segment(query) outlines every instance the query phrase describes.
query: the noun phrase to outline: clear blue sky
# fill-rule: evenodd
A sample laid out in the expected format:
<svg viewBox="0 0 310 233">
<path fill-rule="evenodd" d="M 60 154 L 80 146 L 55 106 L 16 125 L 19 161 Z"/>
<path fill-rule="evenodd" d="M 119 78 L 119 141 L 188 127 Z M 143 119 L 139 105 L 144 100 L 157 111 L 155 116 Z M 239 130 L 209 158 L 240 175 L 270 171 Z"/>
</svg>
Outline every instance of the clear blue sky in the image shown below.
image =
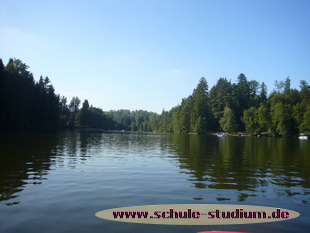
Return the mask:
<svg viewBox="0 0 310 233">
<path fill-rule="evenodd" d="M 136 110 L 141 109 L 160 113 L 163 109 L 168 110 L 180 103 L 181 99 L 190 95 L 201 77 L 206 77 L 210 89 L 219 77 L 226 77 L 234 82 L 240 73 L 244 73 L 248 79 L 266 83 L 270 92 L 274 88 L 274 80 L 283 80 L 289 75 L 292 87 L 298 88 L 300 79 L 310 81 L 310 0 L 260 0 L 256 1 L 240 0 L 215 1 L 179 0 L 121 0 L 100 1 L 86 0 L 81 1 L 57 0 L 0 0 L 0 56 L 6 65 L 10 57 L 20 59 L 29 66 L 37 81 L 41 75 L 49 77 L 58 93 L 67 97 L 69 102 L 73 96 L 77 96 L 82 100 L 87 99 L 94 106 L 102 108 L 104 111 L 122 109 Z"/>
</svg>

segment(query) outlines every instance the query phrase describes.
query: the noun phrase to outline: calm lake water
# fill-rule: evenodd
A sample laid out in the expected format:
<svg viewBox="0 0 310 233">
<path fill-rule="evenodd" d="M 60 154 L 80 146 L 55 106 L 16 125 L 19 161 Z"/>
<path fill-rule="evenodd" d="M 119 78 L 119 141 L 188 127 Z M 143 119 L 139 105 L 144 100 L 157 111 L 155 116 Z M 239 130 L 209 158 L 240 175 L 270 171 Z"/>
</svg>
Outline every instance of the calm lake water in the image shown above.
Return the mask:
<svg viewBox="0 0 310 233">
<path fill-rule="evenodd" d="M 215 136 L 199 135 L 160 134 L 89 131 L 67 131 L 55 134 L 36 134 L 0 135 L 0 232 L 108 232 L 146 232 L 193 233 L 206 230 L 246 231 L 256 233 L 263 232 L 292 233 L 309 232 L 310 206 L 310 140 L 300 140 L 296 138 L 273 138 L 233 137 L 219 138 Z M 157 204 L 229 204 L 267 206 L 292 210 L 299 212 L 301 216 L 291 220 L 269 223 L 238 225 L 208 226 L 182 226 L 124 223 L 96 218 L 95 213 L 102 210 L 121 207 Z"/>
</svg>

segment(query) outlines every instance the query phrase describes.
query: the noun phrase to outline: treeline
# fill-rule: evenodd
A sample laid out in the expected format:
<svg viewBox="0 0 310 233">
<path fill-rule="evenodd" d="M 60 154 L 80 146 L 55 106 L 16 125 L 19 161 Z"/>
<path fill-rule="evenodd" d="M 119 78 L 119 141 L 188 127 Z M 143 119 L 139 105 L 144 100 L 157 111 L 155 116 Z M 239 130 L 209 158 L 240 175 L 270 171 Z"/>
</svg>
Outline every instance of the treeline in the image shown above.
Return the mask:
<svg viewBox="0 0 310 233">
<path fill-rule="evenodd" d="M 39 81 L 35 81 L 32 73 L 28 71 L 28 66 L 18 59 L 10 59 L 5 67 L 1 58 L 0 60 L 0 125 L 1 131 L 40 130 L 53 130 L 61 128 L 74 128 L 78 127 L 87 128 L 94 128 L 112 130 L 154 131 L 159 129 L 163 132 L 171 132 L 171 129 L 163 128 L 163 125 L 159 126 L 159 115 L 155 113 L 144 111 L 136 111 L 122 110 L 106 112 L 99 108 L 91 106 L 86 99 L 81 105 L 81 100 L 77 97 L 73 97 L 69 103 L 67 97 L 56 94 L 54 88 L 48 77 L 40 77 Z"/>
<path fill-rule="evenodd" d="M 106 114 L 115 121 L 115 129 L 118 130 L 144 131 L 149 132 L 173 132 L 172 125 L 172 114 L 173 110 L 169 111 L 163 110 L 161 114 L 157 114 L 157 113 L 140 110 L 133 111 L 125 110 L 119 110 L 115 111 L 110 111 Z"/>
<path fill-rule="evenodd" d="M 75 127 L 79 126 L 83 127 L 104 128 L 113 128 L 113 120 L 107 117 L 101 109 L 89 106 L 87 101 L 83 104 L 83 108 L 79 110 L 80 101 L 78 97 L 74 97 L 68 105 L 67 98 L 56 94 L 55 90 L 48 77 L 40 77 L 39 81 L 35 81 L 32 73 L 28 71 L 28 66 L 18 59 L 10 59 L 6 67 L 0 58 L 0 125 L 1 131 L 39 130 L 53 130 L 66 127 Z"/>
<path fill-rule="evenodd" d="M 28 70 L 28 66 L 17 59 L 10 59 L 7 65 L 5 66 L 0 58 L 0 126 L 1 130 L 18 130 L 23 129 L 27 130 L 46 129 L 52 129 L 58 126 L 58 119 L 60 114 L 59 101 L 59 96 L 55 94 L 55 91 L 48 77 L 44 78 L 41 76 L 38 82 L 35 82 L 32 74 Z"/>
<path fill-rule="evenodd" d="M 215 85 L 209 90 L 206 78 L 201 78 L 197 86 L 191 95 L 186 98 L 177 106 L 168 111 L 163 110 L 161 114 L 140 110 L 133 111 L 121 110 L 105 112 L 101 109 L 90 105 L 87 99 L 82 102 L 78 97 L 73 97 L 68 104 L 67 98 L 56 93 L 48 77 L 40 77 L 39 81 L 34 81 L 33 75 L 28 70 L 28 66 L 17 59 L 10 59 L 6 67 L 0 58 L 0 104 L 1 108 L 0 127 L 4 130 L 20 129 L 33 130 L 47 130 L 61 128 L 73 128 L 77 127 L 113 130 L 128 130 L 135 131 L 193 133 L 207 133 L 213 131 L 222 131 L 226 132 L 245 131 L 251 134 L 258 134 L 265 132 L 271 135 L 289 135 L 304 132 L 310 132 L 310 87 L 304 79 L 300 83 L 300 90 L 290 88 L 290 78 L 283 81 L 275 81 L 275 88 L 268 97 L 267 86 L 254 80 L 248 81 L 244 74 L 239 75 L 235 84 L 225 78 L 220 78 Z"/>
<path fill-rule="evenodd" d="M 189 97 L 183 99 L 181 104 L 174 111 L 172 123 L 173 132 L 194 133 L 205 133 L 209 131 L 222 131 L 226 132 L 245 131 L 253 135 L 259 134 L 264 132 L 274 136 L 281 135 L 292 135 L 301 132 L 310 132 L 310 87 L 306 81 L 302 80 L 300 83 L 300 90 L 290 88 L 290 79 L 287 77 L 285 81 L 275 82 L 275 88 L 268 97 L 267 92 L 267 87 L 264 82 L 260 84 L 254 80 L 248 81 L 244 74 L 240 74 L 237 79 L 237 83 L 232 83 L 225 78 L 220 78 L 209 92 L 206 78 L 201 78 L 200 82 Z"/>
</svg>

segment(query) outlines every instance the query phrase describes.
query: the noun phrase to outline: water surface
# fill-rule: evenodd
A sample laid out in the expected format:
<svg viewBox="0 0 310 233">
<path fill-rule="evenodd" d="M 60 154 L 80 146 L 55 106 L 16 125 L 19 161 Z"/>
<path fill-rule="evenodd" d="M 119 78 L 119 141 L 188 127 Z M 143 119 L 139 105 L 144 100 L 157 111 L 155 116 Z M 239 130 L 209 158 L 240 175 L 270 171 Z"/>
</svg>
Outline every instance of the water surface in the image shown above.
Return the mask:
<svg viewBox="0 0 310 233">
<path fill-rule="evenodd" d="M 310 142 L 296 138 L 272 138 L 234 137 L 218 138 L 214 136 L 115 132 L 85 131 L 67 131 L 55 134 L 22 134 L 0 135 L 0 232 L 151 232 L 192 233 L 205 230 L 247 231 L 257 233 L 280 232 L 308 232 L 310 226 L 308 222 L 310 215 L 309 201 L 310 187 Z M 302 214 L 298 218 L 280 222 L 242 225 L 212 226 L 180 226 L 137 224 L 110 221 L 97 218 L 94 213 L 101 210 L 120 207 L 157 204 L 229 204 L 266 206 L 294 210 Z"/>
</svg>

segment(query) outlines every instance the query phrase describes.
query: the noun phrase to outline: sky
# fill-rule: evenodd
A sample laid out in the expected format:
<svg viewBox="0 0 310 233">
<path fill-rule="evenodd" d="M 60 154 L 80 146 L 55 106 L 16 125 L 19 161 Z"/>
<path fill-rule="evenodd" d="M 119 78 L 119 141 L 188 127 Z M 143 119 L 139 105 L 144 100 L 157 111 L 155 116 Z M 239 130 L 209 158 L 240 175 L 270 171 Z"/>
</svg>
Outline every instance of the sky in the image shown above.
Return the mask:
<svg viewBox="0 0 310 233">
<path fill-rule="evenodd" d="M 144 110 L 161 113 L 163 109 L 169 110 L 181 103 L 182 99 L 189 96 L 197 85 L 201 77 L 206 77 L 210 90 L 221 76 L 235 83 L 240 73 L 244 73 L 247 79 L 266 83 L 269 92 L 273 90 L 275 80 L 285 80 L 288 76 L 291 80 L 291 87 L 299 89 L 299 80 L 305 80 L 310 84 L 310 0 L 304 0 L 185 0 L 71 0 L 0 0 L 0 57 L 6 65 L 10 58 L 17 58 L 27 64 L 35 79 L 39 80 L 40 76 L 49 77 L 57 93 L 67 97 L 69 103 L 73 96 L 78 96 L 82 102 L 87 99 L 91 105 L 101 108 L 105 111 L 122 109 L 137 110 Z"/>
</svg>

